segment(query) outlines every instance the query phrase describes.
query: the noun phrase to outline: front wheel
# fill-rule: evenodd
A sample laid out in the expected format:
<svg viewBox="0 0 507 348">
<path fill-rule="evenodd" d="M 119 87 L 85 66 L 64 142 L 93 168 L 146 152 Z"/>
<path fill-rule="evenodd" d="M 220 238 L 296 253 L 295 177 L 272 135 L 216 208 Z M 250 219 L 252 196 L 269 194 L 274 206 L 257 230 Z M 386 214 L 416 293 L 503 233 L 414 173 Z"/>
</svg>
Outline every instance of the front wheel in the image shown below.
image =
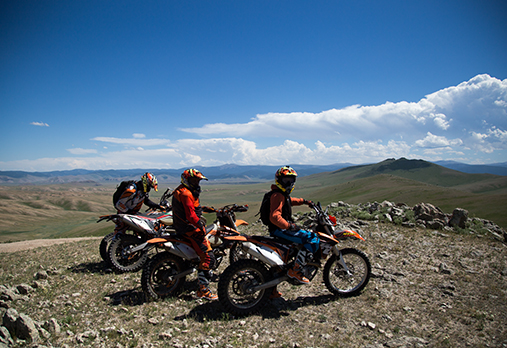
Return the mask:
<svg viewBox="0 0 507 348">
<path fill-rule="evenodd" d="M 226 268 L 220 277 L 218 285 L 218 295 L 221 305 L 229 312 L 238 316 L 243 316 L 257 311 L 265 306 L 271 293 L 271 289 L 265 289 L 252 293 L 251 288 L 255 286 L 260 285 L 268 281 L 269 277 L 269 273 L 265 266 L 260 261 L 247 259 L 241 259 Z"/>
<path fill-rule="evenodd" d="M 351 248 L 341 250 L 341 257 L 333 254 L 324 266 L 323 277 L 326 287 L 335 295 L 342 297 L 348 297 L 357 295 L 363 290 L 368 283 L 371 275 L 371 264 L 366 254 L 359 250 Z"/>
<path fill-rule="evenodd" d="M 149 301 L 158 300 L 170 296 L 178 294 L 185 282 L 185 276 L 175 277 L 184 270 L 184 262 L 179 258 L 167 252 L 161 252 L 163 253 L 156 254 L 146 265 L 143 270 L 141 280 L 141 285 L 146 298 Z"/>
<path fill-rule="evenodd" d="M 136 236 L 123 234 L 118 236 L 112 240 L 108 252 L 111 264 L 114 270 L 118 272 L 138 272 L 145 264 L 148 257 L 148 252 L 145 250 L 141 250 L 131 254 L 127 252 L 145 241 Z"/>
</svg>

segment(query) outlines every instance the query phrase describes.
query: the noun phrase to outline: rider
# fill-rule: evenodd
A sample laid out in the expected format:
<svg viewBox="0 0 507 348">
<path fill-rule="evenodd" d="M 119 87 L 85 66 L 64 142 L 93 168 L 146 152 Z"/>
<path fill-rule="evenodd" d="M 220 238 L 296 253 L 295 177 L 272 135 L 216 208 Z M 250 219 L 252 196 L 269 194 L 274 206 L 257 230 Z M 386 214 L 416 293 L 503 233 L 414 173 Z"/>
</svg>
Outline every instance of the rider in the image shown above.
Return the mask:
<svg viewBox="0 0 507 348">
<path fill-rule="evenodd" d="M 115 206 L 119 214 L 121 213 L 126 214 L 135 214 L 139 212 L 144 202 L 149 208 L 164 210 L 165 208 L 155 203 L 149 199 L 149 193 L 152 187 L 156 191 L 158 191 L 158 182 L 155 176 L 151 173 L 146 172 L 141 178 L 142 179 L 127 186 Z"/>
<path fill-rule="evenodd" d="M 215 257 L 212 251 L 210 243 L 206 236 L 206 220 L 202 215 L 203 209 L 200 204 L 199 197 L 201 191 L 200 180 L 208 180 L 198 169 L 187 169 L 181 175 L 181 183 L 173 192 L 172 204 L 174 221 L 174 227 L 178 233 L 190 241 L 192 246 L 201 259 L 198 268 L 198 280 L 199 288 L 197 292 L 197 297 L 211 300 L 215 300 L 219 297 L 209 289 L 209 282 L 212 275 L 212 271 L 215 261 Z"/>
<path fill-rule="evenodd" d="M 315 233 L 301 229 L 294 222 L 292 218 L 292 206 L 297 206 L 305 204 L 311 206 L 314 202 L 299 198 L 290 197 L 290 194 L 294 188 L 297 175 L 296 171 L 289 166 L 283 166 L 276 171 L 275 178 L 275 184 L 271 186 L 270 197 L 270 208 L 268 228 L 271 236 L 280 237 L 295 243 L 302 244 L 303 248 L 299 249 L 293 268 L 288 271 L 287 275 L 303 284 L 310 282 L 303 274 L 302 270 L 306 264 L 312 257 L 319 247 L 319 238 Z M 274 290 L 273 297 L 278 297 L 282 295 Z"/>
</svg>

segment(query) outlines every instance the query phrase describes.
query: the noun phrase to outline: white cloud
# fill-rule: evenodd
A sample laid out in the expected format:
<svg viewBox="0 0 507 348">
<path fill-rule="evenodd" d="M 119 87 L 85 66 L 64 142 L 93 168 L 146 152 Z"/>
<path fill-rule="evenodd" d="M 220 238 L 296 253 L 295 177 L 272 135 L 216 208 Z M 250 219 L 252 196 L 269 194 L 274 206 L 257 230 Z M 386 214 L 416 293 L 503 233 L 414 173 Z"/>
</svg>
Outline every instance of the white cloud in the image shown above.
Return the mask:
<svg viewBox="0 0 507 348">
<path fill-rule="evenodd" d="M 133 138 L 126 138 L 104 137 L 96 137 L 91 140 L 109 143 L 135 147 L 139 147 L 143 146 L 145 147 L 156 146 L 167 145 L 171 143 L 171 141 L 167 139 L 146 139 L 137 135 L 136 137 L 135 134 Z"/>
<path fill-rule="evenodd" d="M 507 129 L 507 80 L 499 80 L 488 75 L 478 75 L 470 80 L 428 95 L 417 103 L 404 101 L 396 103 L 389 102 L 376 106 L 366 106 L 354 105 L 340 109 L 333 109 L 315 113 L 300 112 L 259 114 L 248 123 L 225 124 L 223 123 L 207 124 L 201 127 L 181 129 L 184 131 L 202 136 L 239 136 L 250 139 L 256 139 L 264 137 L 289 139 L 318 139 L 339 142 L 362 141 L 375 141 L 381 137 L 385 142 L 396 137 L 410 143 L 422 138 L 429 132 L 450 138 L 464 138 L 472 131 L 485 130 L 485 124 L 494 125 L 501 129 Z"/>
<path fill-rule="evenodd" d="M 451 146 L 459 146 L 464 142 L 460 139 L 456 139 L 450 140 L 443 136 L 438 136 L 428 132 L 426 138 L 415 141 L 415 146 L 423 148 L 439 148 Z"/>
<path fill-rule="evenodd" d="M 150 138 L 141 133 L 134 133 L 131 138 L 95 137 L 91 141 L 105 143 L 100 152 L 90 149 L 73 148 L 68 150 L 73 155 L 96 155 L 83 157 L 47 158 L 29 161 L 0 162 L 0 167 L 15 170 L 49 170 L 83 168 L 89 169 L 152 168 L 179 168 L 192 165 L 214 166 L 227 163 L 233 163 L 245 165 L 290 163 L 297 164 L 365 163 L 378 161 L 392 157 L 420 158 L 423 154 L 429 160 L 441 159 L 444 155 L 473 160 L 484 153 L 493 154 L 504 161 L 507 148 L 507 80 L 502 81 L 486 75 L 478 75 L 470 80 L 428 95 L 417 102 L 389 102 L 376 106 L 353 105 L 340 109 L 333 109 L 315 113 L 302 112 L 261 114 L 246 123 L 227 124 L 223 123 L 207 124 L 197 128 L 187 128 L 183 131 L 196 134 L 200 137 L 175 140 L 160 138 Z M 271 138 L 268 146 L 265 138 Z M 35 125 L 48 126 L 42 123 Z"/>
<path fill-rule="evenodd" d="M 76 155 L 91 154 L 97 153 L 97 150 L 93 149 L 92 149 L 73 148 L 69 149 L 66 150 L 72 154 Z"/>
<path fill-rule="evenodd" d="M 31 122 L 30 124 L 35 126 L 48 127 L 50 126 L 46 123 L 42 122 Z"/>
</svg>

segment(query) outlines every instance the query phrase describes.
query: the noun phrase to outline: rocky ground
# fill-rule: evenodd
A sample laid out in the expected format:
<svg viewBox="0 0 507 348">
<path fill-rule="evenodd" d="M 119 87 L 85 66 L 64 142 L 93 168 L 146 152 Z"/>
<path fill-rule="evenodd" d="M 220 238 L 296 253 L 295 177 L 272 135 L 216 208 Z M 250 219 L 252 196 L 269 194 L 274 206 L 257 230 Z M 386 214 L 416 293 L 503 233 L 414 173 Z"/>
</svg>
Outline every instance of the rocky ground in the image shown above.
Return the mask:
<svg viewBox="0 0 507 348">
<path fill-rule="evenodd" d="M 334 298 L 326 289 L 319 274 L 310 285 L 296 286 L 284 284 L 279 287 L 284 298 L 273 300 L 260 313 L 242 318 L 236 318 L 223 311 L 219 303 L 195 299 L 196 278 L 189 278 L 184 291 L 178 297 L 156 302 L 145 302 L 140 285 L 140 273 L 116 274 L 105 268 L 98 252 L 99 240 L 87 240 L 0 254 L 0 303 L 3 325 L 0 329 L 0 346 L 15 347 L 35 346 L 44 347 L 245 347 L 507 347 L 507 248 L 497 234 L 482 233 L 461 229 L 431 229 L 418 224 L 395 224 L 383 219 L 362 220 L 342 211 L 341 221 L 348 226 L 355 226 L 367 240 L 344 245 L 357 247 L 369 255 L 373 269 L 373 276 L 365 290 L 357 297 L 342 299 Z M 253 223 L 245 233 L 259 233 L 263 227 Z"/>
</svg>

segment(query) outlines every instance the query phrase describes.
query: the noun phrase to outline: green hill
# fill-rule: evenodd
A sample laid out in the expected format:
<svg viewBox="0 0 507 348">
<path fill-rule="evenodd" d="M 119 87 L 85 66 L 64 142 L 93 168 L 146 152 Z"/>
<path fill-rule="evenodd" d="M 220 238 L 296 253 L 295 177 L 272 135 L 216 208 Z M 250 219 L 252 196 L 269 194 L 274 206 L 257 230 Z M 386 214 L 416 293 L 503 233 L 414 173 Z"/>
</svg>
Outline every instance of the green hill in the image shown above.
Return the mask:
<svg viewBox="0 0 507 348">
<path fill-rule="evenodd" d="M 451 213 L 457 207 L 467 209 L 471 216 L 490 220 L 507 229 L 507 177 L 487 174 L 468 174 L 442 167 L 428 162 L 401 158 L 397 160 L 389 159 L 376 164 L 350 167 L 335 171 L 321 173 L 300 177 L 293 193 L 293 197 L 302 197 L 327 204 L 340 201 L 354 204 L 387 200 L 398 203 L 402 202 L 412 206 L 418 203 L 425 202 L 438 206 L 446 213 Z M 115 212 L 110 199 L 117 183 L 103 186 L 93 184 L 68 184 L 29 186 L 0 186 L 0 219 L 5 222 L 0 226 L 0 242 L 14 241 L 38 238 L 49 238 L 106 235 L 113 227 L 112 223 L 96 223 L 97 217 Z M 256 184 L 204 184 L 201 199 L 202 204 L 218 207 L 228 204 L 247 204 L 251 207 L 248 212 L 238 214 L 238 217 L 252 223 L 258 219 L 255 215 L 258 211 L 263 194 L 269 190 L 272 180 Z M 162 189 L 150 196 L 156 202 L 161 194 Z M 213 221 L 214 216 L 207 216 L 209 222 Z M 305 206 L 299 210 L 308 210 Z"/>
</svg>

